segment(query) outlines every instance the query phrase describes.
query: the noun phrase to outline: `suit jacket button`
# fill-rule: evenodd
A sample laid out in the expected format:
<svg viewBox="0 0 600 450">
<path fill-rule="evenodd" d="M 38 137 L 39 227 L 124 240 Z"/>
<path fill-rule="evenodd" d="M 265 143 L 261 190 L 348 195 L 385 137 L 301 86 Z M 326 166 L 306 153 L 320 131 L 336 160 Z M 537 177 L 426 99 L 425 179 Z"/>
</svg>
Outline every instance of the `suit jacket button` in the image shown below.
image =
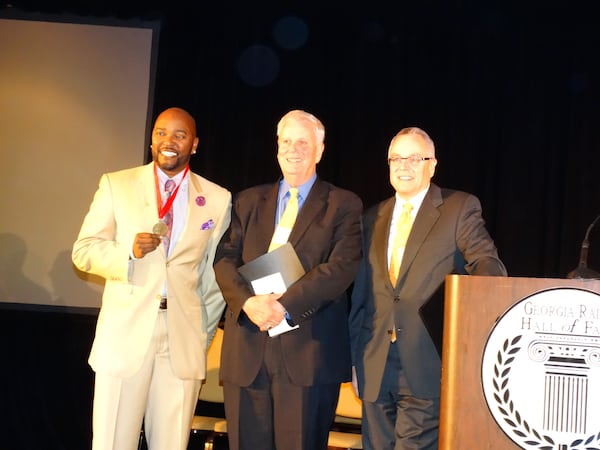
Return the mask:
<svg viewBox="0 0 600 450">
<path fill-rule="evenodd" d="M 394 298 L 394 302 L 399 302 L 400 300 L 399 296 L 395 296 Z"/>
</svg>

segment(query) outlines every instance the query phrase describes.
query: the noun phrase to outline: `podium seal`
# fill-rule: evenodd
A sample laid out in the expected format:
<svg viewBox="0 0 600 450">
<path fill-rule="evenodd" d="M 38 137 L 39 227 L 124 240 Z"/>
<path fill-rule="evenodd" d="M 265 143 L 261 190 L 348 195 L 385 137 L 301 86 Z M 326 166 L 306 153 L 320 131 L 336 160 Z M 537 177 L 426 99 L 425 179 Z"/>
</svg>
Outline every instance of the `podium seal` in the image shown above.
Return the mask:
<svg viewBox="0 0 600 450">
<path fill-rule="evenodd" d="M 498 318 L 485 344 L 481 368 L 483 391 L 488 408 L 496 423 L 511 440 L 523 450 L 600 450 L 600 340 L 600 294 L 582 289 L 561 287 L 537 292 L 517 302 Z"/>
</svg>

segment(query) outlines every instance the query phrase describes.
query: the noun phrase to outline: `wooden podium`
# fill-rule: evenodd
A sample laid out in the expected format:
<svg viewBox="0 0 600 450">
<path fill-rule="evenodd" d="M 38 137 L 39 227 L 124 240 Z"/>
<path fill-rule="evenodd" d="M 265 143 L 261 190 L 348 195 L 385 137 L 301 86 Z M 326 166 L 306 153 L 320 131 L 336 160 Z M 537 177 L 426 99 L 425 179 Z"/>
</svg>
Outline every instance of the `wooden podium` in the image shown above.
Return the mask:
<svg viewBox="0 0 600 450">
<path fill-rule="evenodd" d="M 488 337 L 498 318 L 514 304 L 528 296 L 544 290 L 561 287 L 577 288 L 600 293 L 600 280 L 493 277 L 450 275 L 446 277 L 445 292 L 444 333 L 442 359 L 441 400 L 439 446 L 439 450 L 475 449 L 512 450 L 520 448 L 503 431 L 495 421 L 488 408 L 482 387 L 481 370 L 482 357 Z"/>
</svg>

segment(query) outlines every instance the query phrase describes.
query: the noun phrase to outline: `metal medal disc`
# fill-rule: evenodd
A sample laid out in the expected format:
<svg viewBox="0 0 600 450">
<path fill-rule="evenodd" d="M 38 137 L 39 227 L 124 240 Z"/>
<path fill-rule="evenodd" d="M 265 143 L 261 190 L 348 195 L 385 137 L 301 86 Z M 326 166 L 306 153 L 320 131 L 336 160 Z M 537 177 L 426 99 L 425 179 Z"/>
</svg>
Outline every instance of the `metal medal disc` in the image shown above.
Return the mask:
<svg viewBox="0 0 600 450">
<path fill-rule="evenodd" d="M 165 236 L 166 235 L 168 231 L 168 227 L 167 226 L 164 222 L 160 221 L 154 225 L 152 231 L 154 231 L 152 232 L 161 236 Z"/>
</svg>

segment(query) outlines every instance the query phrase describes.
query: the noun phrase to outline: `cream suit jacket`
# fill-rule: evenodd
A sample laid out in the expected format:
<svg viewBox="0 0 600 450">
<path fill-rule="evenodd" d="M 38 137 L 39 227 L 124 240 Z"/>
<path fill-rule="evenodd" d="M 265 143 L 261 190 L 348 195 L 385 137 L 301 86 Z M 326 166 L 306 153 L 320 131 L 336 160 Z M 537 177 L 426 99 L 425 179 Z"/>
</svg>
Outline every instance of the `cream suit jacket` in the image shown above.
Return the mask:
<svg viewBox="0 0 600 450">
<path fill-rule="evenodd" d="M 214 255 L 218 242 L 229 225 L 231 208 L 231 192 L 189 171 L 187 218 L 179 239 L 167 258 L 163 243 L 155 250 L 139 259 L 129 259 L 135 234 L 139 232 L 151 232 L 153 225 L 159 220 L 154 177 L 154 162 L 140 167 L 104 174 L 73 248 L 72 257 L 74 263 L 80 270 L 101 276 L 106 282 L 89 362 L 94 371 L 121 377 L 131 376 L 140 368 L 154 329 L 165 281 L 168 287 L 168 331 L 171 360 L 174 372 L 182 379 L 204 379 L 206 370 L 205 354 L 208 344 L 219 321 L 225 304 L 215 279 L 213 268 Z"/>
</svg>

